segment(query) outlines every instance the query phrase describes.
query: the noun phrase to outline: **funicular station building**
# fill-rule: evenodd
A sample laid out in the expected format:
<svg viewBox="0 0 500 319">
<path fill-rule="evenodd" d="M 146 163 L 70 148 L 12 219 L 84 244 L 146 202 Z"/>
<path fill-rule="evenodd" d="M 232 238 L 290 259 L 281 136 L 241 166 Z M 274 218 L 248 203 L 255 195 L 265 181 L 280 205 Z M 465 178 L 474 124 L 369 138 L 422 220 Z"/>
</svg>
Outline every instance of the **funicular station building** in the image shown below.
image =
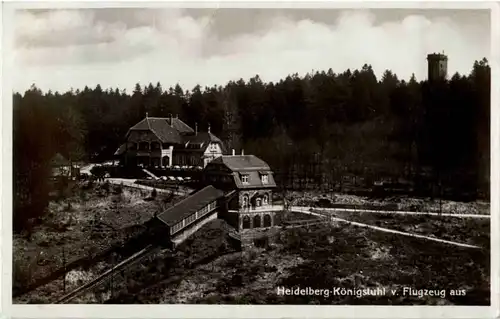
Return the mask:
<svg viewBox="0 0 500 319">
<path fill-rule="evenodd" d="M 260 235 L 274 229 L 277 224 L 277 216 L 283 208 L 272 206 L 272 199 L 273 191 L 276 187 L 272 171 L 268 164 L 254 155 L 229 155 L 219 157 L 208 163 L 203 172 L 203 188 L 156 216 L 155 221 L 156 225 L 162 225 L 161 236 L 167 235 L 169 243 L 174 247 L 178 245 L 208 222 L 218 218 L 224 219 L 231 229 L 228 229 L 229 235 L 242 243 L 254 234 L 256 229 Z"/>
<path fill-rule="evenodd" d="M 275 223 L 275 211 L 273 211 L 272 199 L 273 191 L 276 187 L 272 172 L 268 164 L 254 155 L 234 155 L 232 156 L 222 156 L 214 160 L 208 164 L 204 171 L 205 182 L 227 192 L 233 191 L 224 204 L 221 212 L 225 220 L 238 231 L 248 229 L 272 227 Z"/>
</svg>

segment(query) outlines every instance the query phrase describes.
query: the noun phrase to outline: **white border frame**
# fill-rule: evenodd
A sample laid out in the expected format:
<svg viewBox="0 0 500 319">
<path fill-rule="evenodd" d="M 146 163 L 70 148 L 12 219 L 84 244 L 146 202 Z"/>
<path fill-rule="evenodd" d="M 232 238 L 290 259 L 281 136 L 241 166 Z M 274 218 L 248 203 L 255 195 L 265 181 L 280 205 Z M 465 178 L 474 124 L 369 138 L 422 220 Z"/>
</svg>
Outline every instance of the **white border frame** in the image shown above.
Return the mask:
<svg viewBox="0 0 500 319">
<path fill-rule="evenodd" d="M 500 3 L 477 1 L 446 2 L 429 1 L 425 2 L 403 1 L 394 2 L 360 1 L 347 2 L 319 1 L 304 2 L 234 1 L 204 2 L 197 1 L 171 2 L 109 2 L 94 0 L 79 2 L 44 2 L 40 1 L 26 2 L 15 2 L 6 0 L 0 8 L 2 26 L 6 26 L 0 45 L 0 52 L 4 52 L 0 63 L 3 76 L 15 73 L 11 62 L 13 36 L 11 30 L 14 10 L 33 8 L 66 8 L 133 7 L 137 8 L 152 7 L 215 8 L 303 8 L 360 9 L 364 8 L 449 9 L 491 9 L 491 56 L 489 62 L 491 69 L 491 215 L 491 251 L 497 253 L 491 253 L 491 306 L 340 306 L 250 305 L 246 306 L 226 305 L 156 305 L 152 307 L 144 305 L 12 305 L 12 137 L 12 90 L 10 81 L 4 76 L 1 88 L 5 93 L 2 97 L 0 150 L 2 150 L 0 174 L 3 182 L 0 194 L 2 218 L 0 219 L 2 264 L 0 282 L 2 289 L 0 310 L 3 316 L 19 318 L 146 318 L 174 318 L 367 318 L 493 318 L 500 317 L 499 242 L 499 198 L 493 195 L 499 193 L 499 133 L 500 121 L 498 112 L 500 87 L 499 77 L 500 73 Z"/>
</svg>

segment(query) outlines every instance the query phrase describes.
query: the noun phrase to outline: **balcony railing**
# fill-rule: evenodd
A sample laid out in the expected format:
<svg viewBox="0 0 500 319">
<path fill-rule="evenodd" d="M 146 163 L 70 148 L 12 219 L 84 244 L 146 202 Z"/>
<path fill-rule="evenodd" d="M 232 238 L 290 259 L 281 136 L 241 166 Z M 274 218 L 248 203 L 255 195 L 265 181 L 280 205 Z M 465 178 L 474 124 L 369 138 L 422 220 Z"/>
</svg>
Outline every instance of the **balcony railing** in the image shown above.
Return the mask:
<svg viewBox="0 0 500 319">
<path fill-rule="evenodd" d="M 282 205 L 264 205 L 256 207 L 251 207 L 241 208 L 238 210 L 227 210 L 230 212 L 238 212 L 242 213 L 249 212 L 253 213 L 256 212 L 261 212 L 276 211 L 280 211 L 284 209 L 284 206 Z"/>
</svg>

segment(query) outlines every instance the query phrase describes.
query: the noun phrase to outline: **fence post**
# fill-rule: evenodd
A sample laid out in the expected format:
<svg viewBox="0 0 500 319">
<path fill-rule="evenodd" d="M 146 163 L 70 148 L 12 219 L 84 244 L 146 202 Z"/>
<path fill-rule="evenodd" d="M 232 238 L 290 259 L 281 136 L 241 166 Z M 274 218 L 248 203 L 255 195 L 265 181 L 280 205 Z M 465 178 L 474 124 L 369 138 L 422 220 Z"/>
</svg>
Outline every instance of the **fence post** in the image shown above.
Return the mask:
<svg viewBox="0 0 500 319">
<path fill-rule="evenodd" d="M 65 294 L 66 290 L 66 263 L 65 252 L 64 245 L 62 246 L 62 250 L 63 268 L 64 272 L 63 277 L 63 291 Z"/>
</svg>

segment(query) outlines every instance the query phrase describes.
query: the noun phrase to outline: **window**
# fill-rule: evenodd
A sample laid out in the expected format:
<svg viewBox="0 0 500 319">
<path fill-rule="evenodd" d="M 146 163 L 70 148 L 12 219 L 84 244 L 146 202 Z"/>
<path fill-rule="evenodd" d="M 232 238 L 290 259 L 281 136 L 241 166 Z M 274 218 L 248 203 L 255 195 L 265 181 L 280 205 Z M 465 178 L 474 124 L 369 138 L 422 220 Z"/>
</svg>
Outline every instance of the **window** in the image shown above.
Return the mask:
<svg viewBox="0 0 500 319">
<path fill-rule="evenodd" d="M 246 195 L 244 195 L 242 199 L 242 208 L 247 208 L 248 206 L 248 196 Z"/>
<path fill-rule="evenodd" d="M 182 229 L 182 222 L 180 222 L 176 224 L 172 227 L 171 234 L 173 234 L 177 232 L 181 229 Z"/>
<path fill-rule="evenodd" d="M 256 201 L 256 206 L 258 207 L 262 206 L 262 202 L 260 198 L 257 198 Z"/>
<path fill-rule="evenodd" d="M 194 214 L 190 215 L 190 216 L 186 218 L 185 223 L 187 225 L 195 221 L 196 220 L 196 216 L 197 215 Z"/>
<path fill-rule="evenodd" d="M 248 183 L 248 178 L 249 176 L 245 174 L 246 175 L 241 175 L 241 179 L 242 183 Z"/>
<path fill-rule="evenodd" d="M 267 174 L 263 174 L 262 176 L 261 174 L 261 181 L 263 184 L 267 184 L 268 182 L 268 176 Z"/>
<path fill-rule="evenodd" d="M 253 222 L 253 226 L 254 228 L 258 228 L 261 227 L 261 217 L 260 215 L 256 215 L 255 217 L 254 215 Z"/>
<path fill-rule="evenodd" d="M 264 216 L 264 227 L 271 227 L 272 221 L 271 216 L 267 214 L 265 215 Z"/>
<path fill-rule="evenodd" d="M 209 210 L 211 210 L 215 209 L 216 205 L 216 202 L 213 202 L 209 204 Z"/>
<path fill-rule="evenodd" d="M 209 209 L 208 205 L 206 206 L 201 209 L 200 210 L 198 213 L 200 217 L 206 214 L 207 212 L 208 214 Z"/>
<path fill-rule="evenodd" d="M 267 205 L 269 201 L 269 197 L 266 193 L 263 197 L 263 204 L 266 205 Z"/>
<path fill-rule="evenodd" d="M 210 143 L 210 151 L 215 152 L 217 151 L 217 145 L 216 143 L 212 143 L 211 145 Z"/>
<path fill-rule="evenodd" d="M 249 216 L 245 216 L 243 217 L 242 228 L 245 229 L 249 229 L 251 225 L 250 224 L 250 220 Z"/>
</svg>

